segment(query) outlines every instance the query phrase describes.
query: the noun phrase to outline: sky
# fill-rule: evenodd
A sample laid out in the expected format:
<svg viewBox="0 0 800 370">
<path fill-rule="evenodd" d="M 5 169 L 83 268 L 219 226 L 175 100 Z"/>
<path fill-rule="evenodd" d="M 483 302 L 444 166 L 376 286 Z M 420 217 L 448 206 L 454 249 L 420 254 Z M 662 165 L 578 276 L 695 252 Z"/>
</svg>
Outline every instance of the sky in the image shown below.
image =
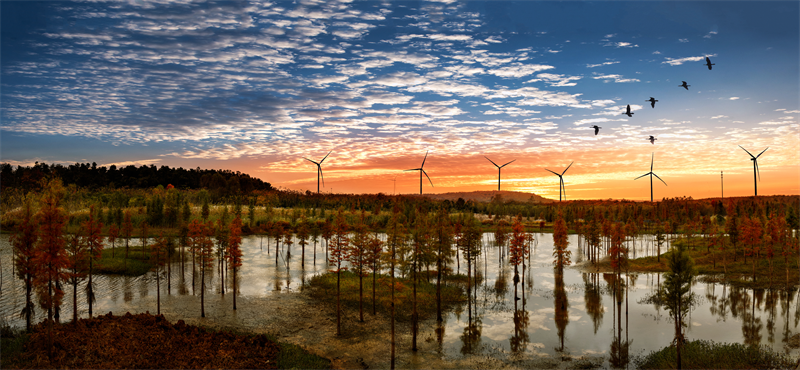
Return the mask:
<svg viewBox="0 0 800 370">
<path fill-rule="evenodd" d="M 498 170 L 485 156 L 499 165 L 516 160 L 502 169 L 502 190 L 522 191 L 559 199 L 559 178 L 544 169 L 560 172 L 573 163 L 564 176 L 566 199 L 650 199 L 649 177 L 633 180 L 652 169 L 666 184 L 654 179 L 654 198 L 740 196 L 754 194 L 753 163 L 740 145 L 755 155 L 769 147 L 759 158 L 759 195 L 800 193 L 800 1 L 647 1 L 643 2 L 521 1 L 260 1 L 186 2 L 130 0 L 126 2 L 0 1 L 0 161 L 14 165 L 88 163 L 226 169 L 244 172 L 284 189 L 317 191 L 317 166 L 303 158 L 321 161 L 325 182 L 320 191 L 338 193 L 419 193 L 418 170 L 426 154 L 424 193 L 497 190 Z M 705 65 L 705 56 L 715 64 L 710 71 Z M 658 100 L 653 109 L 647 101 L 651 96 Z M 622 115 L 630 104 L 633 117 Z M 591 125 L 602 127 L 596 136 Z"/>
</svg>

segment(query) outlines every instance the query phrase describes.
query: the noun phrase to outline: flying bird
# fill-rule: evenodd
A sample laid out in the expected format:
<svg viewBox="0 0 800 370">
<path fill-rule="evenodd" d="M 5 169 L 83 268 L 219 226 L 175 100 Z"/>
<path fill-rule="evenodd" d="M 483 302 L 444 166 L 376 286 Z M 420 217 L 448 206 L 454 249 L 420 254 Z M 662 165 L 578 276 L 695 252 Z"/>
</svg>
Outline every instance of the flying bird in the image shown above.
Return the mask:
<svg viewBox="0 0 800 370">
<path fill-rule="evenodd" d="M 650 135 L 648 140 L 652 143 L 650 144 L 654 144 L 654 141 L 658 139 L 654 137 L 655 136 Z"/>
<path fill-rule="evenodd" d="M 712 64 L 709 57 L 707 57 L 705 58 L 706 62 L 706 66 L 707 66 L 709 70 L 712 70 L 712 66 L 716 64 Z"/>
<path fill-rule="evenodd" d="M 633 114 L 635 114 L 631 112 L 631 108 L 630 105 L 627 105 L 627 111 L 621 114 L 626 115 L 628 115 L 628 117 L 632 117 Z"/>
<path fill-rule="evenodd" d="M 596 136 L 599 132 L 599 129 L 602 128 L 596 125 L 591 126 L 593 129 L 594 127 L 595 133 Z"/>
<path fill-rule="evenodd" d="M 682 85 L 678 85 L 681 87 L 684 87 L 687 91 L 688 89 L 688 87 L 692 85 L 689 85 L 685 82 L 687 81 L 682 81 Z"/>
<path fill-rule="evenodd" d="M 650 97 L 650 99 L 645 101 L 649 101 L 651 103 L 651 107 L 653 108 L 655 107 L 655 103 L 659 101 L 657 100 L 652 97 Z"/>
</svg>

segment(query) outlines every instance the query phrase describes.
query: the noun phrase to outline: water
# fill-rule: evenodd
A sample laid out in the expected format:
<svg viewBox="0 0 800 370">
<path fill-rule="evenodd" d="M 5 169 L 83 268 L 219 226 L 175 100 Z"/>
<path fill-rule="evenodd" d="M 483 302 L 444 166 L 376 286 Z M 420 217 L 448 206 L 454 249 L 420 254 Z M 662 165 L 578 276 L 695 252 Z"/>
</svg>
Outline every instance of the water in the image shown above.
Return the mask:
<svg viewBox="0 0 800 370">
<path fill-rule="evenodd" d="M 674 328 L 665 311 L 641 301 L 656 290 L 664 278 L 658 274 L 623 274 L 622 280 L 628 284 L 617 291 L 622 305 L 615 304 L 614 275 L 587 273 L 575 268 L 566 268 L 562 277 L 555 274 L 552 264 L 552 234 L 536 234 L 537 243 L 525 271 L 524 288 L 521 282 L 517 289 L 518 300 L 514 301 L 513 268 L 506 262 L 499 264 L 499 249 L 486 247 L 478 263 L 480 273 L 484 278 L 474 293 L 477 299 L 472 308 L 472 327 L 466 305 L 457 307 L 446 315 L 444 322 L 436 333 L 436 350 L 443 360 L 456 360 L 471 356 L 486 356 L 514 361 L 536 358 L 564 359 L 585 356 L 603 356 L 606 366 L 624 366 L 626 342 L 629 356 L 641 354 L 669 345 L 674 335 Z M 799 356 L 800 294 L 778 290 L 749 290 L 710 283 L 696 282 L 692 288 L 699 302 L 688 318 L 687 338 L 764 345 L 793 356 Z M 315 264 L 313 242 L 306 247 L 305 267 L 301 267 L 300 247 L 295 241 L 287 264 L 286 248 L 282 245 L 277 264 L 274 241 L 252 236 L 243 238 L 243 266 L 238 270 L 239 298 L 263 299 L 300 292 L 305 281 L 314 275 L 326 271 L 325 252 L 322 243 L 317 243 Z M 93 313 L 155 312 L 156 282 L 154 271 L 140 277 L 98 276 L 94 277 L 97 299 Z M 24 321 L 18 315 L 24 303 L 24 284 L 12 272 L 12 251 L 7 234 L 0 237 L 0 262 L 2 266 L 0 301 L 0 320 L 13 326 L 24 327 Z M 178 259 L 171 264 L 171 295 L 167 295 L 166 272 L 161 279 L 162 311 L 189 313 L 176 305 L 199 305 L 199 273 L 193 295 L 191 262 L 185 262 L 183 273 Z M 227 320 L 232 307 L 222 303 L 220 277 L 216 265 L 207 274 L 206 313 L 214 320 Z M 247 317 L 240 311 L 233 324 L 256 330 L 261 319 L 268 320 L 273 311 L 247 309 Z M 72 286 L 66 285 L 61 321 L 72 320 Z M 652 242 L 637 240 L 635 251 L 637 256 L 653 255 Z M 82 285 L 78 289 L 78 313 L 82 317 L 89 315 Z M 569 238 L 573 261 L 586 265 L 577 247 L 577 236 Z M 225 296 L 230 297 L 232 281 L 227 279 Z M 47 316 L 37 309 L 36 322 Z M 491 245 L 491 234 L 485 234 L 485 245 Z M 460 272 L 464 273 L 467 266 L 461 259 Z"/>
</svg>

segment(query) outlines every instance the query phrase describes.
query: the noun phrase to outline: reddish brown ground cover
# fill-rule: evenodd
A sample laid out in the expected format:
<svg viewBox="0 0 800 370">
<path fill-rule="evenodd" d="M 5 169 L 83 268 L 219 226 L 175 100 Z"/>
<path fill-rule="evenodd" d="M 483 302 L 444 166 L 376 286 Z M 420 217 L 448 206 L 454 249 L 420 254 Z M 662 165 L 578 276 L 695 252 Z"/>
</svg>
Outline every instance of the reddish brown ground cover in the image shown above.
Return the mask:
<svg viewBox="0 0 800 370">
<path fill-rule="evenodd" d="M 236 335 L 229 332 L 216 332 L 185 324 L 181 319 L 175 324 L 170 323 L 161 315 L 140 314 L 134 315 L 114 316 L 109 314 L 89 319 L 79 319 L 77 323 L 54 325 L 54 353 L 52 362 L 48 359 L 47 344 L 47 326 L 43 323 L 36 325 L 23 351 L 9 366 L 15 368 L 171 369 L 187 368 L 276 369 L 279 346 L 262 335 Z"/>
</svg>

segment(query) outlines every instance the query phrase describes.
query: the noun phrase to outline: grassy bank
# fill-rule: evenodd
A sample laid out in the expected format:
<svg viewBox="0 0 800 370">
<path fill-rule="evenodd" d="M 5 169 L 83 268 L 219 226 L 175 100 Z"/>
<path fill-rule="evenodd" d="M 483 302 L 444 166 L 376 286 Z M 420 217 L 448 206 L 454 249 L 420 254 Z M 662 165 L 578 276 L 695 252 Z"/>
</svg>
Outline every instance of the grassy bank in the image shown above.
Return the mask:
<svg viewBox="0 0 800 370">
<path fill-rule="evenodd" d="M 330 305 L 336 305 L 336 290 L 337 278 L 335 273 L 325 273 L 314 277 L 307 282 L 308 288 L 312 297 Z M 412 310 L 413 282 L 409 279 L 396 278 L 395 299 L 396 316 L 399 321 L 406 321 L 410 320 Z M 422 319 L 436 315 L 436 289 L 435 278 L 431 278 L 431 284 L 421 280 L 417 287 L 417 307 Z M 340 300 L 343 306 L 357 310 L 359 306 L 359 280 L 356 274 L 348 271 L 341 273 Z M 466 279 L 453 279 L 448 285 L 442 284 L 442 309 L 445 310 L 458 302 L 467 302 L 462 283 Z M 376 290 L 376 310 L 388 314 L 391 300 L 391 288 L 390 277 L 385 275 L 378 275 Z M 364 277 L 364 313 L 372 313 L 372 276 Z"/>
<path fill-rule="evenodd" d="M 780 354 L 765 346 L 747 346 L 742 344 L 716 343 L 712 341 L 699 340 L 687 342 L 682 351 L 682 368 L 687 369 L 781 369 L 794 368 L 797 362 L 786 355 Z M 633 361 L 638 369 L 677 369 L 676 354 L 676 348 L 670 345 L 658 351 L 654 351 L 645 356 L 634 358 Z"/>
<path fill-rule="evenodd" d="M 789 286 L 794 287 L 800 279 L 800 273 L 796 254 L 788 260 L 788 280 L 787 278 L 787 266 L 782 255 L 778 253 L 773 260 L 773 269 L 770 275 L 769 262 L 763 254 L 755 262 L 755 280 L 753 280 L 753 259 L 748 257 L 746 263 L 740 252 L 734 261 L 734 254 L 730 249 L 726 251 L 723 264 L 723 253 L 713 247 L 708 250 L 707 245 L 708 240 L 704 238 L 692 238 L 690 242 L 685 239 L 680 239 L 673 241 L 673 245 L 686 247 L 686 252 L 694 259 L 696 268 L 704 281 L 725 283 L 740 287 L 761 289 L 768 288 L 785 288 L 788 282 Z M 629 272 L 665 272 L 669 271 L 667 264 L 668 251 L 661 254 L 660 262 L 657 257 L 646 257 L 629 260 Z M 598 271 L 607 272 L 613 271 L 609 259 L 604 259 L 596 264 Z"/>
<path fill-rule="evenodd" d="M 129 247 L 128 256 L 126 260 L 125 255 L 125 248 L 118 248 L 112 252 L 111 248 L 102 250 L 101 259 L 95 263 L 96 273 L 103 274 L 110 274 L 134 276 L 142 275 L 151 270 L 154 266 L 150 261 L 150 254 L 141 252 L 141 245 L 134 247 Z"/>
<path fill-rule="evenodd" d="M 280 343 L 270 336 L 214 330 L 185 324 L 180 320 L 176 323 L 170 323 L 161 316 L 146 314 L 115 316 L 108 314 L 89 319 L 80 319 L 77 324 L 55 324 L 53 332 L 54 353 L 52 363 L 47 354 L 47 329 L 44 323 L 37 324 L 30 334 L 16 332 L 6 329 L 2 330 L 2 368 L 107 368 L 111 369 L 130 368 L 206 368 L 327 369 L 331 368 L 331 361 L 312 354 L 293 344 Z"/>
</svg>

